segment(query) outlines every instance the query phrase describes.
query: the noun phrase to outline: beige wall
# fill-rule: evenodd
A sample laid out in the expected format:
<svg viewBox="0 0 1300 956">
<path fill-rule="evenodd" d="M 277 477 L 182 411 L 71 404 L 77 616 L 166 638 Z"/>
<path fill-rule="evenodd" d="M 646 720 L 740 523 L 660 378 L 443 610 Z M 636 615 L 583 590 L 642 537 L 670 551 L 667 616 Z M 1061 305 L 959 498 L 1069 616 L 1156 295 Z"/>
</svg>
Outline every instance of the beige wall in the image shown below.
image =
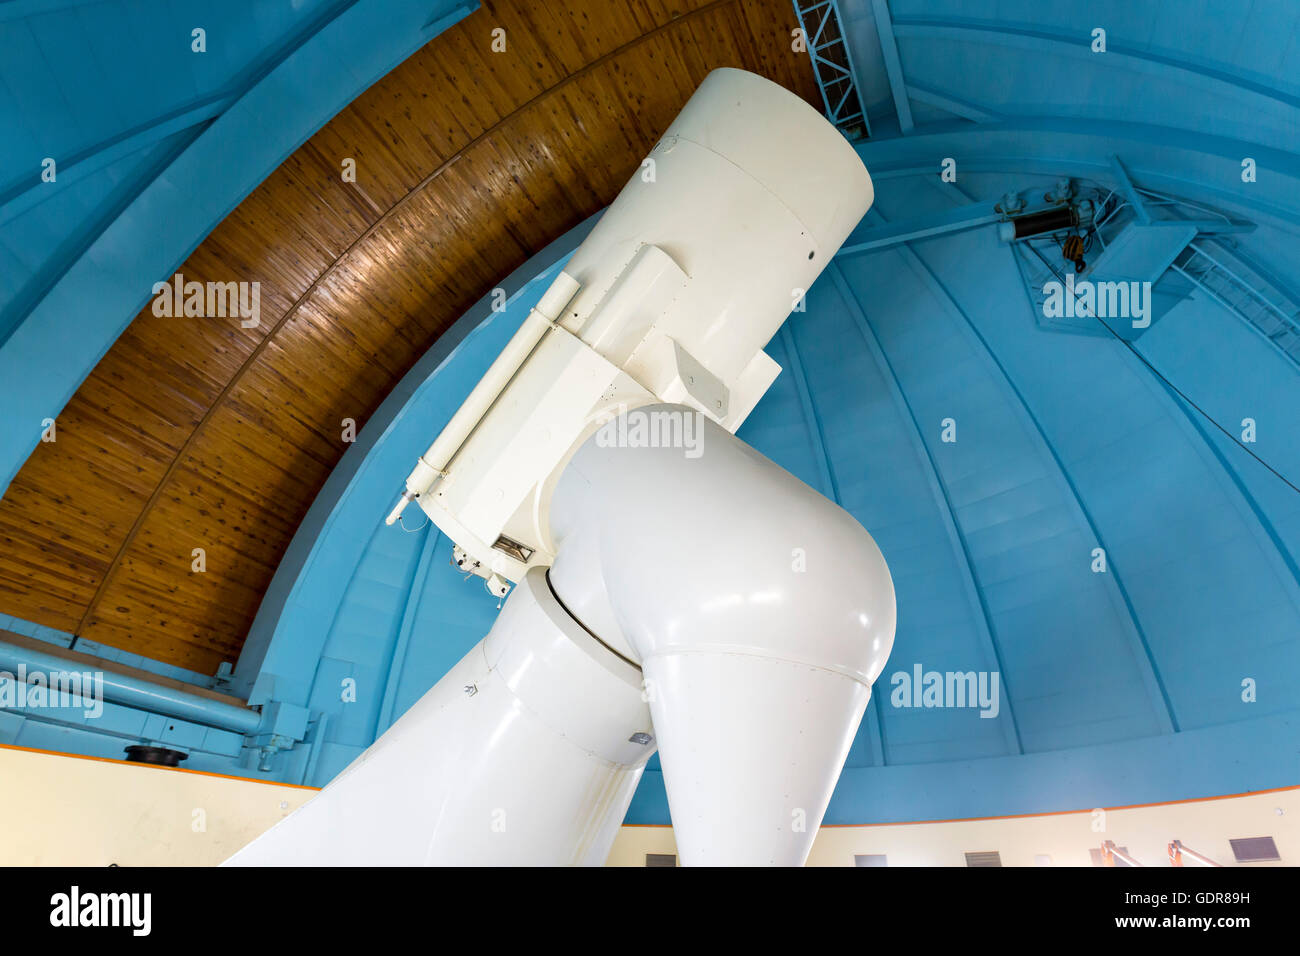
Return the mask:
<svg viewBox="0 0 1300 956">
<path fill-rule="evenodd" d="M 0 841 L 0 865 L 75 865 L 84 866 L 213 865 L 220 862 L 310 798 L 316 790 L 182 770 L 0 747 L 0 820 L 4 821 L 5 838 Z"/>
<path fill-rule="evenodd" d="M 220 862 L 310 798 L 316 790 L 180 770 L 0 747 L 0 819 L 5 821 L 5 839 L 0 842 L 0 865 L 212 865 Z M 890 865 L 962 866 L 965 852 L 999 850 L 1004 866 L 1033 866 L 1038 854 L 1050 855 L 1052 865 L 1090 865 L 1089 849 L 1110 838 L 1147 865 L 1166 866 L 1166 845 L 1173 837 L 1227 865 L 1233 865 L 1228 838 L 1273 836 L 1284 865 L 1300 864 L 1300 787 L 1246 796 L 1092 812 L 919 824 L 822 828 L 808 862 L 817 866 L 853 866 L 855 854 L 886 853 Z M 675 854 L 672 828 L 629 826 L 621 829 L 608 864 L 643 866 L 646 853 Z"/>
<path fill-rule="evenodd" d="M 1235 865 L 1229 838 L 1273 836 L 1282 862 L 1247 864 L 1253 866 L 1300 865 L 1300 787 L 1245 796 L 1091 812 L 900 825 L 824 827 L 817 835 L 808 863 L 813 866 L 854 866 L 854 854 L 886 854 L 889 866 L 965 866 L 965 852 L 999 851 L 1004 866 L 1034 866 L 1036 855 L 1048 855 L 1055 866 L 1092 866 L 1089 850 L 1108 839 L 1129 850 L 1130 854 L 1146 866 L 1167 866 L 1167 845 L 1173 838 L 1225 865 Z M 671 827 L 624 827 L 616 840 L 608 865 L 644 866 L 646 853 L 675 854 Z"/>
</svg>

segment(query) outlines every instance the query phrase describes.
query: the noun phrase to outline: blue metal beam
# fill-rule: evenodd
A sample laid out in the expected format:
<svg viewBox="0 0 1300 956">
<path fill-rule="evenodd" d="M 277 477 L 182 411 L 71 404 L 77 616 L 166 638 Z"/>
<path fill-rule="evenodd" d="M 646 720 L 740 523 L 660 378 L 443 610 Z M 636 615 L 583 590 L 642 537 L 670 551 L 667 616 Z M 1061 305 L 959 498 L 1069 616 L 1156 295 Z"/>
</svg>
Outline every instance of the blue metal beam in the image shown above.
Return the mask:
<svg viewBox="0 0 1300 956">
<path fill-rule="evenodd" d="M 1200 131 L 1145 122 L 1109 120 L 1102 127 L 1080 123 L 1079 118 L 1045 115 L 1006 117 L 1002 121 L 976 126 L 949 123 L 929 124 L 917 130 L 915 137 L 876 138 L 856 145 L 862 156 L 905 154 L 910 160 L 928 159 L 931 171 L 937 167 L 930 146 L 920 147 L 917 138 L 924 136 L 934 141 L 952 143 L 944 149 L 965 145 L 967 154 L 984 144 L 999 144 L 1008 137 L 1017 137 L 1018 152 L 1008 155 L 999 150 L 997 157 L 1008 160 L 996 169 L 1019 172 L 1016 163 L 1049 157 L 1056 162 L 1084 161 L 1107 173 L 1114 173 L 1109 161 L 1116 140 L 1132 144 L 1124 149 L 1129 155 L 1135 146 L 1184 151 L 1226 159 L 1237 165 L 1243 155 L 1253 156 L 1263 166 L 1285 176 L 1300 177 L 1300 155 L 1263 144 Z M 1106 150 L 1081 148 L 1068 140 L 1109 145 Z M 1263 180 L 1252 185 L 1251 192 L 1263 186 Z M 1157 178 L 1148 172 L 1143 180 Z"/>
<path fill-rule="evenodd" d="M 973 122 L 981 123 L 997 121 L 1002 118 L 1000 114 L 936 88 L 921 85 L 912 80 L 907 84 L 907 91 L 911 98 L 924 104 L 936 107 Z"/>
<path fill-rule="evenodd" d="M 833 259 L 827 270 L 875 362 L 888 383 L 893 401 L 910 424 L 909 437 L 923 467 L 943 525 L 958 561 L 964 591 L 970 607 L 978 612 L 975 621 L 983 649 L 996 665 L 1001 676 L 1000 691 L 1008 720 L 1004 725 L 1007 745 L 1011 753 L 1020 754 L 1024 751 L 1006 677 L 1006 670 L 991 614 L 984 597 L 966 539 L 958 524 L 950 495 L 928 446 L 912 405 L 902 390 L 898 376 L 864 312 L 859 300 Z"/>
<path fill-rule="evenodd" d="M 156 684 L 137 677 L 99 668 L 92 671 L 97 675 L 102 675 L 102 694 L 104 700 L 152 713 L 164 714 L 203 725 L 249 734 L 257 731 L 262 722 L 262 715 L 256 711 Z M 80 674 L 92 670 L 91 664 L 74 661 L 36 649 L 23 647 L 0 641 L 0 670 L 16 675 L 20 669 L 30 674 Z"/>
<path fill-rule="evenodd" d="M 1113 154 L 1108 158 L 1119 190 L 1134 210 L 1139 222 L 1144 225 L 1176 223 L 1180 226 L 1192 226 L 1198 233 L 1218 234 L 1248 233 L 1255 230 L 1256 224 L 1249 222 L 1232 222 L 1211 219 L 1201 220 L 1153 220 L 1147 205 L 1147 200 L 1132 179 L 1118 155 Z"/>
<path fill-rule="evenodd" d="M 1266 215 L 1277 228 L 1300 236 L 1300 155 L 1238 139 L 1146 123 L 1110 121 L 1102 131 L 1064 116 L 1011 117 L 999 122 L 979 125 L 946 123 L 918 128 L 911 136 L 878 137 L 855 145 L 875 181 L 920 174 L 934 175 L 937 156 L 958 156 L 963 172 L 982 172 L 1063 175 L 1107 181 L 1114 175 L 1109 159 L 1120 140 L 1128 161 L 1148 188 L 1230 208 L 1248 209 Z M 1247 154 L 1272 170 L 1272 175 L 1241 189 L 1206 174 L 1205 168 L 1221 159 L 1235 165 Z"/>
<path fill-rule="evenodd" d="M 408 583 L 402 618 L 390 661 L 375 730 L 376 739 L 393 724 L 397 689 L 420 608 L 426 581 L 433 563 L 433 557 L 442 534 L 429 520 L 425 525 L 420 557 Z"/>
<path fill-rule="evenodd" d="M 1109 158 L 1120 191 L 1128 201 L 1139 221 L 1143 224 L 1150 224 L 1152 220 L 1143 199 L 1118 156 L 1113 153 Z"/>
<path fill-rule="evenodd" d="M 874 227 L 863 231 L 856 240 L 840 248 L 836 256 L 848 256 L 890 247 L 899 244 L 978 227 L 999 221 L 1002 217 L 995 209 L 996 201 L 974 203 L 948 211 L 929 214 L 911 219 Z"/>
<path fill-rule="evenodd" d="M 193 249 L 272 169 L 358 94 L 438 33 L 473 10 L 472 0 L 351 0 L 330 5 L 305 36 L 296 36 L 260 74 L 246 79 L 239 99 L 214 120 L 141 191 L 113 213 L 112 222 L 94 224 L 94 235 L 71 261 L 64 262 L 0 350 L 0 448 L 0 495 L 40 440 L 42 419 L 57 417 L 86 376 L 147 301 L 153 281 L 171 274 Z M 61 356 L 56 375 L 50 370 L 49 355 Z M 253 144 L 233 152 L 224 147 L 233 142 Z M 177 188 L 177 184 L 203 184 L 202 190 Z M 437 6 L 444 15 L 429 19 Z"/>
<path fill-rule="evenodd" d="M 894 33 L 900 37 L 924 39 L 961 39 L 981 42 L 985 38 L 1001 39 L 1003 43 L 1024 46 L 1037 54 L 1066 55 L 1081 59 L 1094 58 L 1089 44 L 1077 34 L 1005 22 L 961 18 L 906 16 L 893 21 Z M 1207 63 L 1199 63 L 1116 42 L 1108 38 L 1105 56 L 1137 65 L 1154 64 L 1239 90 L 1244 90 L 1300 109 L 1300 97 L 1266 85 Z"/>
<path fill-rule="evenodd" d="M 904 134 L 909 133 L 914 127 L 906 83 L 903 74 L 894 31 L 893 23 L 886 0 L 871 0 L 872 13 L 875 21 L 889 84 L 894 101 L 900 128 Z"/>
<path fill-rule="evenodd" d="M 115 161 L 154 144 L 176 133 L 197 127 L 221 114 L 237 98 L 232 94 L 221 93 L 201 99 L 104 141 L 92 145 L 58 161 L 58 188 L 65 189 Z M 0 225 L 3 225 L 45 199 L 51 184 L 42 182 L 39 169 L 33 168 L 30 174 L 0 190 Z"/>
<path fill-rule="evenodd" d="M 1189 226 L 1195 229 L 1198 234 L 1206 235 L 1215 234 L 1223 235 L 1234 234 L 1245 234 L 1255 231 L 1257 225 L 1252 222 L 1227 222 L 1216 220 L 1160 220 L 1155 222 L 1158 226 L 1164 224 L 1182 226 Z"/>
</svg>

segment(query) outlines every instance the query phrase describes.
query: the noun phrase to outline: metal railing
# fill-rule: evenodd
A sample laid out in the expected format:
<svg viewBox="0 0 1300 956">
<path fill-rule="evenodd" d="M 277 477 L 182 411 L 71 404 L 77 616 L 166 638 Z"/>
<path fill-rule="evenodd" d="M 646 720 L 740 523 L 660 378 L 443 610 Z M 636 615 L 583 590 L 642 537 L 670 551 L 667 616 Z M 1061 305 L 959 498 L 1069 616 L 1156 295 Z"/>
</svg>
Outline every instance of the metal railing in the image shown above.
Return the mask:
<svg viewBox="0 0 1300 956">
<path fill-rule="evenodd" d="M 1222 307 L 1239 318 L 1291 363 L 1300 368 L 1300 312 L 1293 303 L 1289 308 L 1274 301 L 1260 290 L 1256 281 L 1242 275 L 1228 263 L 1226 253 L 1214 254 L 1206 242 L 1191 241 L 1171 267 Z"/>
</svg>

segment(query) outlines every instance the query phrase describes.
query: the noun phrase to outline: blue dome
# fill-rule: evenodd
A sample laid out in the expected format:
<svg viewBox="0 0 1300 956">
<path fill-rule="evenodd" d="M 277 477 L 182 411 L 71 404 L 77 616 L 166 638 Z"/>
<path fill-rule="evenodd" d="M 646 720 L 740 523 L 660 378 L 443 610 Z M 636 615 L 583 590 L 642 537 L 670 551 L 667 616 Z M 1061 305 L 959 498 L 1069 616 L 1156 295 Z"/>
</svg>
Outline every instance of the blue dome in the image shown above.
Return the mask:
<svg viewBox="0 0 1300 956">
<path fill-rule="evenodd" d="M 1296 783 L 1300 697 L 1300 226 L 1300 35 L 1289 3 L 1252 3 L 1244 12 L 1183 3 L 1005 4 L 893 0 L 883 21 L 866 0 L 840 0 L 854 97 L 824 103 L 854 142 L 875 183 L 875 206 L 767 348 L 783 372 L 738 433 L 751 445 L 851 512 L 876 539 L 891 568 L 898 597 L 898 635 L 826 817 L 829 823 L 889 822 L 1051 811 L 1238 793 Z M 506 309 L 490 295 L 466 312 L 400 380 L 331 473 L 281 561 L 228 687 L 252 704 L 300 710 L 312 736 L 273 764 L 275 778 L 321 785 L 333 778 L 484 636 L 499 602 L 449 567 L 452 542 L 411 513 L 406 527 L 382 525 L 396 487 L 592 226 L 591 218 L 554 240 L 504 281 Z M 117 184 L 155 173 L 152 162 L 193 147 L 202 125 L 238 102 L 212 96 L 267 66 L 248 49 L 140 115 L 192 106 L 194 123 L 152 133 L 121 161 L 93 163 L 81 192 L 65 194 L 91 222 L 118 208 Z M 57 243 L 16 179 L 6 194 L 5 262 L 18 262 L 0 295 L 0 351 L 23 315 L 89 289 L 95 276 L 63 268 L 92 238 Z M 997 226 L 1009 213 L 1083 204 L 1092 225 L 1078 268 L 1051 237 L 1007 242 Z M 168 241 L 179 249 L 219 218 L 287 150 L 270 147 L 221 180 L 224 195 Z M 977 706 L 927 706 L 919 688 L 930 674 L 976 674 L 989 696 Z M 1125 308 L 1099 318 L 1045 290 L 1067 283 L 1124 283 Z M 628 821 L 669 823 L 657 759 L 643 778 Z M 287 16 L 266 28 L 286 42 L 305 21 Z M 345 704 L 338 689 L 349 678 L 370 691 Z M 134 112 L 101 135 L 124 143 Z M 7 162 L 32 152 L 26 139 L 6 142 Z M 90 345 L 70 358 L 83 371 L 100 353 Z M 49 120 L 73 129 L 75 109 Z M 303 135 L 322 118 L 300 117 Z"/>
<path fill-rule="evenodd" d="M 1297 98 L 1278 78 L 1289 53 L 1261 22 L 1231 34 L 1178 32 L 1123 3 L 1086 13 L 1035 8 L 1036 24 L 974 20 L 927 4 L 891 4 L 911 110 L 906 136 L 890 103 L 871 111 L 871 135 L 857 145 L 876 183 L 877 205 L 767 349 L 784 370 L 739 435 L 855 515 L 879 542 L 898 590 L 898 637 L 828 814 L 829 823 L 930 819 L 1067 809 L 1238 792 L 1294 782 L 1297 758 L 1281 744 L 1294 733 L 1300 664 L 1300 445 L 1300 369 L 1287 332 L 1296 328 Z M 359 562 L 302 594 L 339 596 L 332 614 L 305 597 L 324 667 L 355 659 L 383 619 L 389 636 L 374 665 L 393 668 L 386 700 L 316 767 L 326 780 L 481 637 L 497 602 L 447 568 L 451 544 L 430 528 L 412 534 L 376 527 L 394 480 L 432 437 L 582 234 L 580 228 L 511 279 L 512 306 L 497 316 L 484 305 L 461 320 L 465 341 L 435 350 L 389 410 L 392 424 L 364 455 L 309 566 L 367 539 Z M 1033 210 L 1062 182 L 1111 211 L 1094 277 L 1152 282 L 1150 327 L 1052 319 L 1043 313 L 1041 281 L 1069 270 L 1058 250 L 1031 252 L 1000 240 L 994 223 L 1009 194 Z M 997 674 L 993 707 L 906 706 L 916 672 Z M 630 812 L 632 822 L 668 822 L 666 800 L 653 762 Z M 886 61 L 859 59 L 860 88 L 867 103 L 890 95 Z M 865 19 L 843 4 L 847 32 L 868 49 Z M 1090 51 L 1093 22 L 1110 25 L 1107 53 Z M 267 669 L 294 628 L 282 617 Z M 1245 157 L 1269 173 L 1243 179 Z"/>
</svg>

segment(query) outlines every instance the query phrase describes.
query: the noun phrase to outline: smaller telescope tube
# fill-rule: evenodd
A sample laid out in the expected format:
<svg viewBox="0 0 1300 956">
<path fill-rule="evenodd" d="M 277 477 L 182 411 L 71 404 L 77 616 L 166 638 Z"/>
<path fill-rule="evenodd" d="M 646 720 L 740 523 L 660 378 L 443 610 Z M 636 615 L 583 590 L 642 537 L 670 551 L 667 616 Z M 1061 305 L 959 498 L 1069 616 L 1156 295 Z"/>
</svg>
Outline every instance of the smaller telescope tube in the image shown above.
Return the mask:
<svg viewBox="0 0 1300 956">
<path fill-rule="evenodd" d="M 1075 210 L 1070 206 L 1066 205 L 1023 215 L 1015 216 L 999 225 L 999 238 L 1003 241 L 1012 241 L 1069 229 L 1079 226 L 1079 220 Z"/>
<path fill-rule="evenodd" d="M 406 489 L 384 522 L 390 526 L 397 521 L 407 504 L 429 490 L 502 392 L 577 292 L 581 284 L 562 270 L 466 399 L 418 462 L 406 482 Z"/>
</svg>

